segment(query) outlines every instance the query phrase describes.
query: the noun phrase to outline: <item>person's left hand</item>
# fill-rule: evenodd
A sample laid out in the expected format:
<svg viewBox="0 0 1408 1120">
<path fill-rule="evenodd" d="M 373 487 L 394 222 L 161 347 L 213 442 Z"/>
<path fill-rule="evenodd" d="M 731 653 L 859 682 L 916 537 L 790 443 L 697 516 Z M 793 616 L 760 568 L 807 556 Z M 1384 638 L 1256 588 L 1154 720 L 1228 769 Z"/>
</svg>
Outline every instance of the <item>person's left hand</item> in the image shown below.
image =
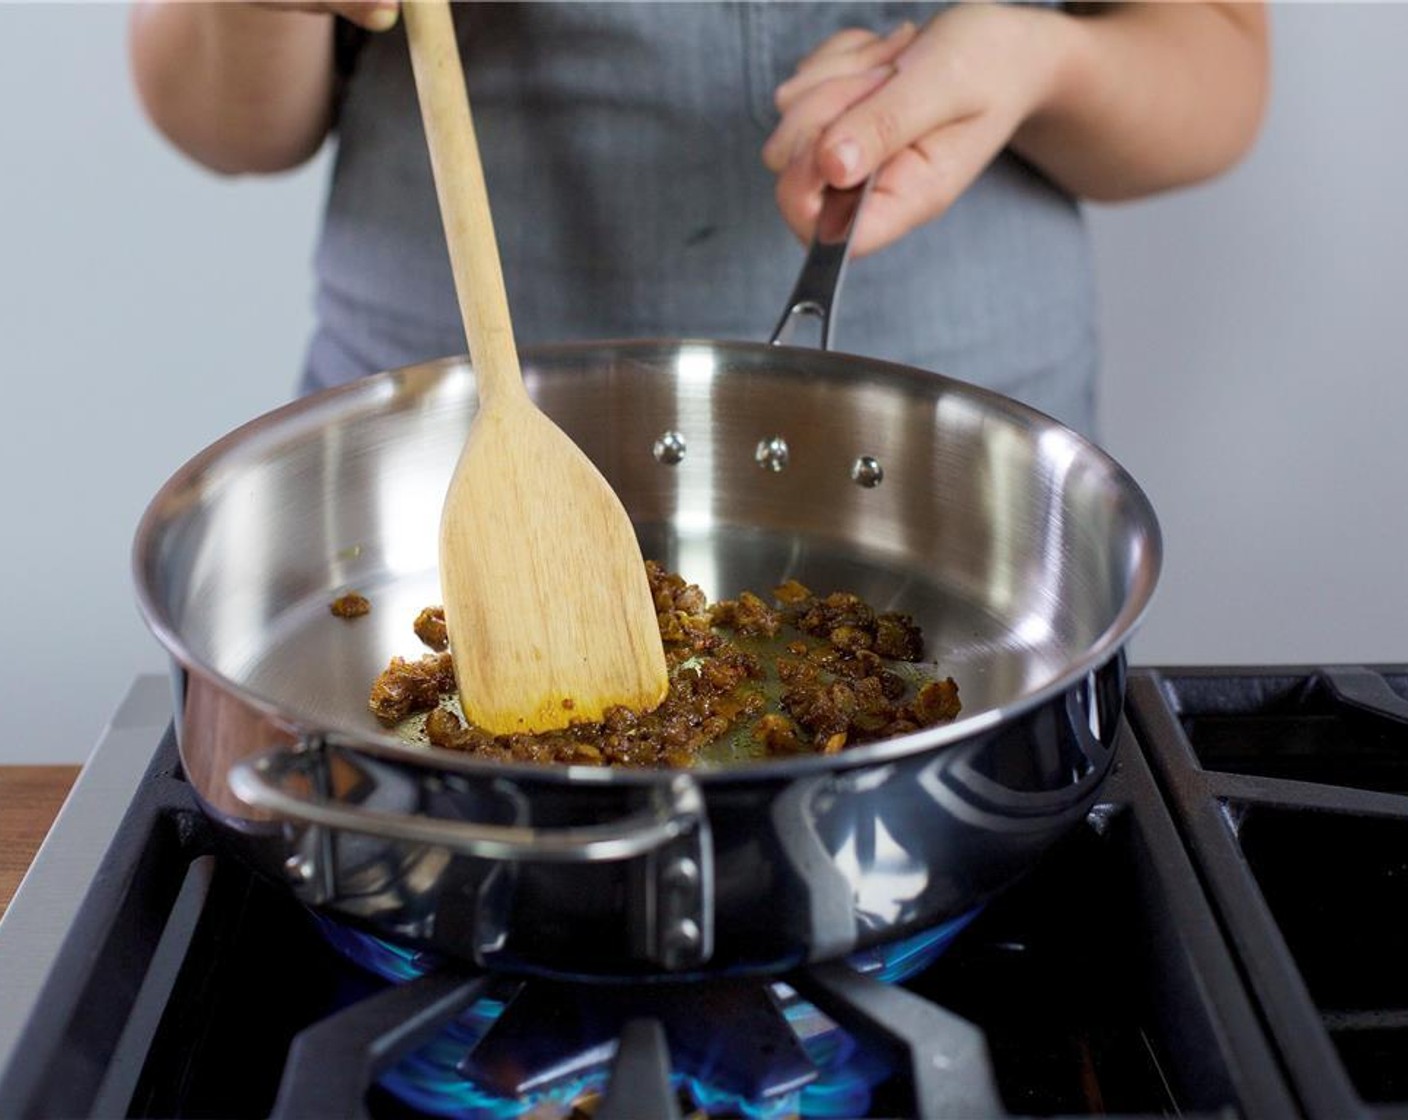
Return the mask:
<svg viewBox="0 0 1408 1120">
<path fill-rule="evenodd" d="M 824 186 L 850 187 L 876 172 L 876 181 L 851 244 L 856 255 L 877 250 L 943 213 L 1052 95 L 1060 73 L 1058 14 L 1000 4 L 962 4 L 939 14 L 917 33 L 906 24 L 884 39 L 862 30 L 842 31 L 821 44 L 775 92 L 782 119 L 762 150 L 765 165 L 777 174 L 776 196 L 784 219 L 803 241 L 811 237 Z"/>
</svg>

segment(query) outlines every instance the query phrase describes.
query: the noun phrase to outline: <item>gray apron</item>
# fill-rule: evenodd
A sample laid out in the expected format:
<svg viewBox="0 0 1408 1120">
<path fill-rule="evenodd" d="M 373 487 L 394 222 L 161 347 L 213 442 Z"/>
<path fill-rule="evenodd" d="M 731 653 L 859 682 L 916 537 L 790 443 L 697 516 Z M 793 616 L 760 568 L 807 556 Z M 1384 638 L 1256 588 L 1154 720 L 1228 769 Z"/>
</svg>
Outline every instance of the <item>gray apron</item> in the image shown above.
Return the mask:
<svg viewBox="0 0 1408 1120">
<path fill-rule="evenodd" d="M 848 3 L 728 4 L 530 3 L 457 5 L 456 19 L 518 343 L 650 337 L 765 341 L 793 284 L 804 251 L 775 209 L 772 174 L 761 164 L 759 150 L 778 119 L 771 95 L 804 55 L 835 31 L 856 25 L 887 31 L 905 17 L 922 23 L 934 6 Z M 1096 349 L 1091 253 L 1075 202 L 1018 159 L 1004 153 L 943 217 L 851 267 L 835 325 L 835 349 L 937 371 L 1014 396 L 1087 433 L 1093 431 Z M 399 29 L 363 40 L 343 89 L 334 174 L 316 261 L 318 323 L 302 385 L 307 392 L 359 376 L 465 350 L 403 33 Z"/>
</svg>

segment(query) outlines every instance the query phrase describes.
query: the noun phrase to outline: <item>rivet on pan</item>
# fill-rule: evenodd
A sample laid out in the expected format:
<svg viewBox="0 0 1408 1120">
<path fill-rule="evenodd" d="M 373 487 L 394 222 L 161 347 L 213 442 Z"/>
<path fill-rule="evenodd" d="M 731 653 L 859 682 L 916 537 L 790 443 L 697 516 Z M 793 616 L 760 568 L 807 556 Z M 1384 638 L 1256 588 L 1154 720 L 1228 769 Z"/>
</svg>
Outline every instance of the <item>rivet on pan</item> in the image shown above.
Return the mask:
<svg viewBox="0 0 1408 1120">
<path fill-rule="evenodd" d="M 877 460 L 870 456 L 866 455 L 857 458 L 851 468 L 850 476 L 855 483 L 866 488 L 873 488 L 877 486 L 883 481 L 884 473 L 882 466 Z"/>
<path fill-rule="evenodd" d="M 688 857 L 681 857 L 668 865 L 661 875 L 662 884 L 668 888 L 681 891 L 697 889 L 700 881 L 700 868 L 696 861 Z"/>
<path fill-rule="evenodd" d="M 698 947 L 702 939 L 702 934 L 700 928 L 692 919 L 684 918 L 666 933 L 666 947 L 668 952 L 673 954 L 691 951 Z"/>
<path fill-rule="evenodd" d="M 661 435 L 654 443 L 652 453 L 657 462 L 669 466 L 677 465 L 684 458 L 687 448 L 686 441 L 683 435 L 676 431 L 670 430 Z"/>
<path fill-rule="evenodd" d="M 294 855 L 287 858 L 284 863 L 284 870 L 292 880 L 298 883 L 307 883 L 312 880 L 315 870 L 312 860 L 306 856 Z"/>
<path fill-rule="evenodd" d="M 780 436 L 773 436 L 759 442 L 755 451 L 755 460 L 760 468 L 775 472 L 779 472 L 787 466 L 789 457 L 789 448 L 784 438 Z"/>
</svg>

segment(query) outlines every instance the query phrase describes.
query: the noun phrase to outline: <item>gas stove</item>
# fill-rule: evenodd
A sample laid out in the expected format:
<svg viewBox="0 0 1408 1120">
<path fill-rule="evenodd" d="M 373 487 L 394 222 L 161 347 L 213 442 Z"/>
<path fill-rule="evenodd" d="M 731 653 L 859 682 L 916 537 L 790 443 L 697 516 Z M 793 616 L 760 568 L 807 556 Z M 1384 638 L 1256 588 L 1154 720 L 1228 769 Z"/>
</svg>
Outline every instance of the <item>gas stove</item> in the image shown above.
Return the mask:
<svg viewBox="0 0 1408 1120">
<path fill-rule="evenodd" d="M 960 1116 L 1408 1117 L 1408 667 L 1134 669 L 1113 772 L 1087 821 L 981 912 L 880 951 L 775 977 L 619 986 L 488 975 L 329 922 L 222 852 L 179 771 L 163 680 L 141 678 L 99 744 L 0 929 L 0 1116 L 352 1116 L 381 1117 Z"/>
</svg>

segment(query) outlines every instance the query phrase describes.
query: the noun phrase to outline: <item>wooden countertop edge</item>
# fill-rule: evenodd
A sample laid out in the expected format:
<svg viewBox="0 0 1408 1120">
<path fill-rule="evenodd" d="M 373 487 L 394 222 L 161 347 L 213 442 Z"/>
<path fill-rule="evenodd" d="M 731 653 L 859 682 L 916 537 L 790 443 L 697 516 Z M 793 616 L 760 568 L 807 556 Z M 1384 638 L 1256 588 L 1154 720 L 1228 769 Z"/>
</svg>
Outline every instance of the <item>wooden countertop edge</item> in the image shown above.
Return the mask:
<svg viewBox="0 0 1408 1120">
<path fill-rule="evenodd" d="M 4 913 L 78 776 L 81 767 L 76 765 L 0 765 L 0 917 Z"/>
</svg>

